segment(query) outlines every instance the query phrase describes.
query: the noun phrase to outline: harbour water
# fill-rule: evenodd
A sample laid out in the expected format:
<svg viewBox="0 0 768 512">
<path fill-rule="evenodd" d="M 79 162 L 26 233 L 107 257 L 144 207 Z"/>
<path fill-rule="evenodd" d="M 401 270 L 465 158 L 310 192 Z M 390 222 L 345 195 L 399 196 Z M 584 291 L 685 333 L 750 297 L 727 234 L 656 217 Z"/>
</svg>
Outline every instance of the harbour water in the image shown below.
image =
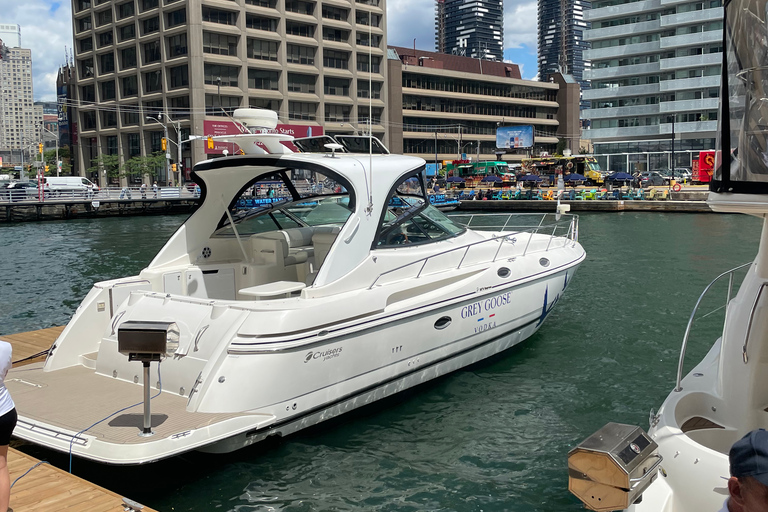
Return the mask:
<svg viewBox="0 0 768 512">
<path fill-rule="evenodd" d="M 192 454 L 144 467 L 112 468 L 75 460 L 74 473 L 161 511 L 578 511 L 582 505 L 567 492 L 567 451 L 609 420 L 647 426 L 649 409 L 658 407 L 674 384 L 681 339 L 691 310 L 703 288 L 718 274 L 754 258 L 761 221 L 744 215 L 628 213 L 580 215 L 580 238 L 588 258 L 539 332 L 526 342 L 497 357 L 294 436 L 225 455 Z M 0 225 L 0 335 L 65 324 L 94 281 L 135 274 L 143 268 L 184 218 L 167 216 Z M 722 312 L 696 323 L 688 352 L 687 370 L 702 357 L 717 336 Z M 67 469 L 67 457 L 24 444 L 19 449 Z M 723 304 L 725 288 L 704 305 L 705 313 Z"/>
</svg>

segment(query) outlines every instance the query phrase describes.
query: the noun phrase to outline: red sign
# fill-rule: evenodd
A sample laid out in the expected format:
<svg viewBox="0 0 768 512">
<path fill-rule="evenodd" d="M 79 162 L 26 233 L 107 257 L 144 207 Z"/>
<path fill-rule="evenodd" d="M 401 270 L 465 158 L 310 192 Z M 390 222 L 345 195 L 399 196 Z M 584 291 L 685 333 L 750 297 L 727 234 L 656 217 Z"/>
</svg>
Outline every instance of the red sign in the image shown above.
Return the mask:
<svg viewBox="0 0 768 512">
<path fill-rule="evenodd" d="M 711 182 L 714 169 L 716 151 L 702 151 L 699 153 L 698 170 L 694 170 L 692 181 L 703 183 Z"/>
<path fill-rule="evenodd" d="M 292 136 L 296 138 L 324 135 L 324 131 L 323 127 L 303 125 L 278 124 L 276 129 L 267 131 L 270 133 L 278 133 Z M 233 122 L 229 121 L 210 121 L 206 120 L 204 123 L 204 136 L 219 136 L 240 134 L 244 132 Z M 206 144 L 205 151 L 206 154 L 222 154 L 225 149 L 231 154 L 235 154 L 239 149 L 236 144 L 223 142 L 214 140 L 214 145 L 213 149 L 208 149 Z"/>
</svg>

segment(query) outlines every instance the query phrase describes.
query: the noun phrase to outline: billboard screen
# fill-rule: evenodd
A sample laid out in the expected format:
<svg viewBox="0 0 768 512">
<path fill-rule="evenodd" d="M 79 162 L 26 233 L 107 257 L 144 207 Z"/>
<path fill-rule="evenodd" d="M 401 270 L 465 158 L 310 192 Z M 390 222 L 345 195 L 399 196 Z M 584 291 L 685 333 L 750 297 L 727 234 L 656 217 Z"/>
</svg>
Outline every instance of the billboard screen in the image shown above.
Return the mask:
<svg viewBox="0 0 768 512">
<path fill-rule="evenodd" d="M 278 124 L 275 129 L 270 132 L 284 134 L 299 138 L 313 136 L 324 135 L 324 127 L 302 125 Z M 210 121 L 206 120 L 204 123 L 204 133 L 206 137 L 210 136 L 233 135 L 242 133 L 235 123 L 231 121 Z M 229 154 L 234 154 L 238 149 L 234 143 L 230 143 L 219 141 L 214 141 L 214 149 L 209 149 L 205 145 L 205 154 L 222 154 L 223 150 L 227 149 Z"/>
<path fill-rule="evenodd" d="M 534 143 L 534 130 L 532 125 L 525 125 L 521 126 L 510 126 L 497 128 L 496 139 L 497 148 L 502 148 L 506 149 L 513 148 L 532 148 Z"/>
</svg>

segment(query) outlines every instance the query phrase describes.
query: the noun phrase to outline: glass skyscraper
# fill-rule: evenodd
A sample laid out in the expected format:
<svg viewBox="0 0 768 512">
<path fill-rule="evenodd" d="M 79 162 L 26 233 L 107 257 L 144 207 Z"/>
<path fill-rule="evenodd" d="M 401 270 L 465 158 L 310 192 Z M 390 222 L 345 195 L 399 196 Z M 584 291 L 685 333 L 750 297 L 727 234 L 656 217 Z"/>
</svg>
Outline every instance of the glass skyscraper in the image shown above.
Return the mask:
<svg viewBox="0 0 768 512">
<path fill-rule="evenodd" d="M 441 53 L 446 53 L 474 58 L 499 61 L 503 61 L 503 0 L 437 0 L 436 29 L 436 50 Z"/>
<path fill-rule="evenodd" d="M 583 91 L 589 88 L 589 84 L 584 78 L 584 71 L 590 68 L 589 62 L 585 62 L 583 52 L 589 48 L 589 44 L 584 39 L 584 33 L 588 28 L 588 24 L 585 20 L 584 11 L 590 8 L 591 2 L 583 0 L 538 0 L 538 64 L 539 76 L 541 80 L 547 80 L 550 75 L 560 72 L 564 74 L 572 75 L 580 85 Z M 588 102 L 582 102 L 582 108 L 588 108 Z"/>
</svg>

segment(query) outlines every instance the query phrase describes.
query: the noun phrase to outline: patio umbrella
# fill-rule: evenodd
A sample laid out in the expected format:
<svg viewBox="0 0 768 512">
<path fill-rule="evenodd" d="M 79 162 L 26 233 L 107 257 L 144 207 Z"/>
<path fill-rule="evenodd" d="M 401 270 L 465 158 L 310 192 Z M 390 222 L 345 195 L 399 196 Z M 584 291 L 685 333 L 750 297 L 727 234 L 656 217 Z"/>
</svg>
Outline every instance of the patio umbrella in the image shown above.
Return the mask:
<svg viewBox="0 0 768 512">
<path fill-rule="evenodd" d="M 586 181 L 586 177 L 580 174 L 575 173 L 571 173 L 564 176 L 564 178 L 563 178 L 565 182 L 575 182 L 573 183 Z"/>
<path fill-rule="evenodd" d="M 463 183 L 464 181 L 464 179 L 460 177 L 456 176 L 451 176 L 446 179 L 447 182 Z"/>
<path fill-rule="evenodd" d="M 483 177 L 481 181 L 484 182 L 501 182 L 502 180 L 501 178 L 495 175 L 488 175 L 484 177 Z"/>
<path fill-rule="evenodd" d="M 605 181 L 608 182 L 615 183 L 628 182 L 632 182 L 634 178 L 630 174 L 622 172 L 616 172 L 606 177 Z"/>
<path fill-rule="evenodd" d="M 629 174 L 625 172 L 616 172 L 606 177 L 608 178 L 604 178 L 608 181 L 631 181 L 634 179 L 631 174 Z"/>
<path fill-rule="evenodd" d="M 543 180 L 540 176 L 531 174 L 527 174 L 522 176 L 518 177 L 517 181 L 526 184 L 530 184 L 532 188 L 537 184 Z"/>
</svg>

